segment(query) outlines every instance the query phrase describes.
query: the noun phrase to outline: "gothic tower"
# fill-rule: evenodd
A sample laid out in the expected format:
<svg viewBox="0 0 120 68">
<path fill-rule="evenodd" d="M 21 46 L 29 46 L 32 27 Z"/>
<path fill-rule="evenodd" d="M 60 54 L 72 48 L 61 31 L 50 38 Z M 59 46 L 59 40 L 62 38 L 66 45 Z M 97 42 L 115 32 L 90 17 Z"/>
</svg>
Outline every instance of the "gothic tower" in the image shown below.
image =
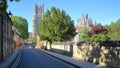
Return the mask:
<svg viewBox="0 0 120 68">
<path fill-rule="evenodd" d="M 32 28 L 33 26 L 32 30 L 33 28 L 32 35 L 33 37 L 37 36 L 38 29 L 39 25 L 39 21 L 43 18 L 44 12 L 44 4 L 43 4 L 40 6 L 39 6 L 35 4 L 34 7 L 34 16 L 33 21 L 32 25 L 33 23 Z"/>
</svg>

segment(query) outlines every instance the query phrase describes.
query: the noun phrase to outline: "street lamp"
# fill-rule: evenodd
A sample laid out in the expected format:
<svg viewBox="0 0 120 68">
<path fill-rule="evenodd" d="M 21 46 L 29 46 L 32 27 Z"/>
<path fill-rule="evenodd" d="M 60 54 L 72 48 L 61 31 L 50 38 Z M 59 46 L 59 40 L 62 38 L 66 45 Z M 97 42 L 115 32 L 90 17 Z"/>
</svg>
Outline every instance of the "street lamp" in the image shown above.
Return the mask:
<svg viewBox="0 0 120 68">
<path fill-rule="evenodd" d="M 12 16 L 12 14 L 10 10 L 8 14 L 11 18 Z"/>
</svg>

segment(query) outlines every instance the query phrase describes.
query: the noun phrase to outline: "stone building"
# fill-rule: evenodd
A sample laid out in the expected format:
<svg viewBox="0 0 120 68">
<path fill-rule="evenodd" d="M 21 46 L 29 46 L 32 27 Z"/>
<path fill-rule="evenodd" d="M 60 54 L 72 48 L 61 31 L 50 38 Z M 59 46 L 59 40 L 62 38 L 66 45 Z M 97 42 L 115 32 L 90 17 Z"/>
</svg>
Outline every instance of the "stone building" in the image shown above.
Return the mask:
<svg viewBox="0 0 120 68">
<path fill-rule="evenodd" d="M 44 12 L 44 4 L 43 4 L 40 6 L 39 6 L 35 4 L 34 7 L 34 12 L 33 25 L 32 37 L 34 38 L 35 36 L 37 39 L 37 41 L 36 48 L 40 48 L 42 43 L 43 43 L 43 40 L 42 42 L 37 34 L 38 33 L 39 23 L 42 18 L 43 20 Z"/>
<path fill-rule="evenodd" d="M 13 26 L 12 25 L 12 29 L 14 33 L 13 39 L 14 43 L 14 48 L 17 48 L 23 45 L 23 40 L 21 36 L 19 31 Z"/>
<path fill-rule="evenodd" d="M 29 38 L 27 40 L 28 43 L 32 43 L 32 32 L 29 32 Z"/>
<path fill-rule="evenodd" d="M 12 55 L 13 49 L 14 51 L 13 39 L 13 35 L 12 26 L 12 22 L 10 18 L 10 17 L 7 12 L 3 11 L 4 12 L 0 13 L 0 62 L 4 61 L 11 53 Z"/>
<path fill-rule="evenodd" d="M 75 36 L 74 41 L 75 42 L 79 42 L 79 38 L 81 33 L 83 32 L 84 28 L 86 28 L 91 29 L 89 28 L 93 26 L 93 23 L 91 18 L 88 18 L 88 14 L 84 14 L 83 13 L 82 18 L 78 19 L 78 21 L 76 25 L 76 32 L 79 33 Z"/>
<path fill-rule="evenodd" d="M 39 25 L 40 20 L 43 18 L 44 12 L 44 4 L 40 5 L 40 6 L 36 4 L 34 4 L 34 15 L 32 23 L 32 32 L 29 32 L 29 38 L 23 42 L 28 43 L 33 43 L 33 40 L 32 39 L 37 37 L 37 36 Z"/>
<path fill-rule="evenodd" d="M 92 19 L 90 19 L 92 18 L 88 19 L 88 14 L 83 14 L 82 17 L 82 19 L 78 19 L 78 22 L 76 26 L 79 27 L 89 27 L 93 25 L 92 23 Z"/>
<path fill-rule="evenodd" d="M 32 35 L 33 37 L 37 36 L 38 29 L 40 20 L 43 18 L 44 12 L 44 4 L 43 4 L 40 6 L 39 6 L 35 4 L 34 7 L 34 16 L 32 25 L 33 27 Z"/>
</svg>

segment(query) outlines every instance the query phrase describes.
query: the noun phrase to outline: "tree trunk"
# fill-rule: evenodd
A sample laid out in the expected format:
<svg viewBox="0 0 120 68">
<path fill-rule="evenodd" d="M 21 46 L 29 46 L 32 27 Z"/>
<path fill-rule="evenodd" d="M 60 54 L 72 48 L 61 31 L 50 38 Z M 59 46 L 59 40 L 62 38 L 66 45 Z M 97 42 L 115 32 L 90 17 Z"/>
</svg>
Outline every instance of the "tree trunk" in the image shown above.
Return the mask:
<svg viewBox="0 0 120 68">
<path fill-rule="evenodd" d="M 47 50 L 47 45 L 48 41 L 46 41 L 46 44 L 44 49 Z"/>
<path fill-rule="evenodd" d="M 52 50 L 52 46 L 50 41 L 50 50 Z"/>
<path fill-rule="evenodd" d="M 66 55 L 67 54 L 66 50 L 66 46 L 64 41 L 64 54 Z"/>
</svg>

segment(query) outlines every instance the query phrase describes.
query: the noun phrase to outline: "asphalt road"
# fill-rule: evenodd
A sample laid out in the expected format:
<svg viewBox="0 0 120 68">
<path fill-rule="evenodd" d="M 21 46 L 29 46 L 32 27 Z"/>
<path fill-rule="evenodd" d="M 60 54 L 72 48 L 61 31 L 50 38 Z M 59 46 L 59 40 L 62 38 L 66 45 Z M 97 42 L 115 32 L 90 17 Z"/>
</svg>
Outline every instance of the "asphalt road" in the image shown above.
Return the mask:
<svg viewBox="0 0 120 68">
<path fill-rule="evenodd" d="M 31 48 L 26 47 L 26 48 L 21 49 L 21 58 L 16 68 L 74 68 L 70 66 L 65 63 L 50 56 L 41 51 L 39 51 L 39 52 Z"/>
</svg>

